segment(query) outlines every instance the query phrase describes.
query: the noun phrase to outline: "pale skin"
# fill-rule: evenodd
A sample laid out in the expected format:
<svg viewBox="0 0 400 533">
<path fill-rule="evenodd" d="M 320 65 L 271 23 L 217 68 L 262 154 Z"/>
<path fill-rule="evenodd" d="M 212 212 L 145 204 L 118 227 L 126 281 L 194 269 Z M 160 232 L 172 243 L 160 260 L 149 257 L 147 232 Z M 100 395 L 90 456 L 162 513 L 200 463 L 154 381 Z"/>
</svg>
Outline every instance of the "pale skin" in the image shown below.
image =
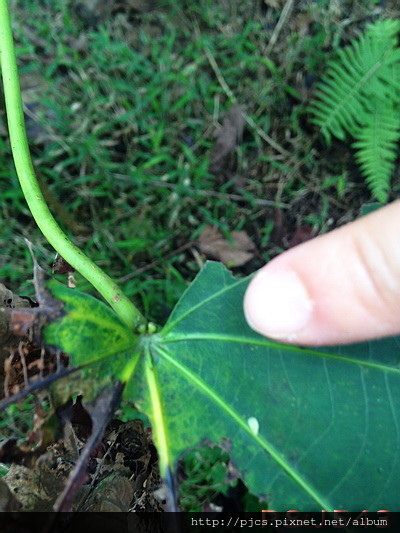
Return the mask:
<svg viewBox="0 0 400 533">
<path fill-rule="evenodd" d="M 400 334 L 400 199 L 371 214 L 289 250 L 271 261 L 257 273 L 249 286 L 244 299 L 244 311 L 250 326 L 263 335 L 283 342 L 311 346 L 345 344 Z"/>
</svg>

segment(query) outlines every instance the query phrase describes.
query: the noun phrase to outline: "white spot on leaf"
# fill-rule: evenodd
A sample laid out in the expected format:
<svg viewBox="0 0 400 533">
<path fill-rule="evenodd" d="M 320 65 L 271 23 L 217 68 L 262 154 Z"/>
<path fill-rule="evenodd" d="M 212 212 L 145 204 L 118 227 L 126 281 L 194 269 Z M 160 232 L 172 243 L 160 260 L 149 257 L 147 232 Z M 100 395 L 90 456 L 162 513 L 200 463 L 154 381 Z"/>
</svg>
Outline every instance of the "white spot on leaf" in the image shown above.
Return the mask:
<svg viewBox="0 0 400 533">
<path fill-rule="evenodd" d="M 247 422 L 250 429 L 255 435 L 258 435 L 259 431 L 259 424 L 258 420 L 254 417 L 249 417 L 251 418 L 248 418 Z"/>
</svg>

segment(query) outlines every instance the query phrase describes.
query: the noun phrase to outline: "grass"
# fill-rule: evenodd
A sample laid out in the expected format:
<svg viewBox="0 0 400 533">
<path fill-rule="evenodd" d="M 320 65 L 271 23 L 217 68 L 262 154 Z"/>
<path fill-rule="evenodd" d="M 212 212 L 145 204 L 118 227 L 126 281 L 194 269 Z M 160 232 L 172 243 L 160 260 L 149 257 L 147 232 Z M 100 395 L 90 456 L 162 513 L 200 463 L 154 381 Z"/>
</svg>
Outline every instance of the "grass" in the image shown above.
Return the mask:
<svg viewBox="0 0 400 533">
<path fill-rule="evenodd" d="M 187 453 L 182 462 L 183 477 L 180 481 L 179 491 L 180 495 L 180 509 L 184 512 L 199 512 L 206 509 L 218 511 L 218 508 L 226 510 L 241 510 L 245 512 L 259 512 L 262 507 L 259 500 L 247 490 L 243 483 L 235 478 L 235 470 L 229 459 L 229 454 L 218 446 L 211 446 L 203 445 Z"/>
<path fill-rule="evenodd" d="M 121 285 L 148 318 L 162 325 L 176 302 L 205 260 L 195 243 L 207 223 L 218 226 L 223 233 L 244 229 L 258 248 L 254 259 L 237 271 L 238 276 L 248 274 L 291 245 L 298 230 L 322 233 L 357 217 L 361 206 L 370 200 L 369 190 L 360 176 L 349 145 L 337 141 L 329 148 L 324 146 L 305 111 L 313 94 L 313 84 L 321 75 L 331 54 L 357 34 L 371 18 L 400 15 L 395 2 L 357 1 L 306 0 L 302 2 L 218 0 L 148 2 L 154 8 L 144 12 L 118 12 L 77 14 L 72 1 L 52 0 L 10 0 L 34 164 L 56 217 L 81 248 Z M 33 223 L 21 193 L 11 159 L 2 110 L 0 118 L 0 281 L 16 292 L 32 296 L 32 265 L 24 237 L 33 242 L 39 262 L 50 270 L 54 255 Z M 236 102 L 243 106 L 247 120 L 242 139 L 226 160 L 224 172 L 217 176 L 208 171 L 216 134 L 230 106 Z M 77 275 L 78 289 L 91 292 L 89 284 Z M 390 198 L 399 194 L 399 184 L 395 184 Z"/>
<path fill-rule="evenodd" d="M 295 6 L 276 37 L 273 32 L 281 12 L 253 1 L 251 12 L 240 2 L 162 2 L 150 11 L 142 14 L 118 13 L 91 27 L 75 13 L 72 2 L 40 2 L 13 0 L 12 7 L 24 95 L 28 105 L 28 129 L 37 172 L 66 210 L 68 217 L 54 201 L 52 206 L 56 216 L 85 252 L 122 283 L 126 291 L 152 320 L 162 324 L 187 283 L 192 279 L 205 259 L 196 250 L 196 240 L 205 224 L 215 224 L 225 232 L 244 229 L 256 243 L 259 254 L 242 272 L 253 271 L 285 247 L 285 240 L 274 239 L 273 227 L 278 227 L 276 209 L 259 204 L 260 200 L 286 204 L 280 211 L 288 237 L 301 224 L 308 223 L 321 232 L 355 216 L 361 200 L 368 200 L 368 193 L 355 170 L 349 147 L 339 144 L 329 151 L 320 145 L 303 112 L 312 94 L 307 84 L 324 68 L 330 50 L 354 32 L 373 6 L 355 6 L 349 11 L 322 1 L 306 1 L 301 9 Z M 0 146 L 1 159 L 0 210 L 2 220 L 0 278 L 14 289 L 30 293 L 31 266 L 22 236 L 34 241 L 40 261 L 49 267 L 53 256 L 34 226 L 22 198 L 10 160 L 7 144 L 3 140 Z M 227 176 L 214 176 L 208 171 L 215 134 L 233 100 L 243 105 L 249 119 L 243 138 L 227 163 Z M 85 280 L 78 280 L 81 290 L 91 290 Z M 344 26 L 343 15 L 351 22 Z"/>
</svg>

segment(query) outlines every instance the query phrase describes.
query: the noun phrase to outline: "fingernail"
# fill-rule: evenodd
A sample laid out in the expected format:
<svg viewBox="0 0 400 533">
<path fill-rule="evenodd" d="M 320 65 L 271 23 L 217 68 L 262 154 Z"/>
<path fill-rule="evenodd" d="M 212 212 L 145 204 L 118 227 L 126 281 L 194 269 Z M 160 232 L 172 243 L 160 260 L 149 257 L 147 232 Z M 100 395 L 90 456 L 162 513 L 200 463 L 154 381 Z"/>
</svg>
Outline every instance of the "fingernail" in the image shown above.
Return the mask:
<svg viewBox="0 0 400 533">
<path fill-rule="evenodd" d="M 299 276 L 292 270 L 269 271 L 268 269 L 262 270 L 254 277 L 247 290 L 244 302 L 244 310 L 247 322 L 251 328 L 264 335 L 276 339 L 294 341 L 298 333 L 307 325 L 311 318 L 313 309 L 313 302 Z"/>
</svg>

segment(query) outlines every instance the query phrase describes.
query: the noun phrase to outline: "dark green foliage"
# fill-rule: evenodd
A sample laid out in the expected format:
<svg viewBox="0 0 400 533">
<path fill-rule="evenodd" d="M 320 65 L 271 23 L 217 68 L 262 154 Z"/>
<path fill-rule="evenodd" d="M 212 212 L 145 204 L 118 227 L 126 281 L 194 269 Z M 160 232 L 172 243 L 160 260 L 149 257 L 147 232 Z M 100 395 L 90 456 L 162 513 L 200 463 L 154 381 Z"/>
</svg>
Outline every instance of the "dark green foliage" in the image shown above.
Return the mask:
<svg viewBox="0 0 400 533">
<path fill-rule="evenodd" d="M 203 446 L 199 449 L 195 449 L 189 452 L 184 458 L 182 462 L 185 473 L 185 478 L 180 487 L 181 492 L 184 496 L 181 502 L 182 510 L 190 512 L 202 510 L 202 505 L 207 504 L 215 498 L 216 493 L 221 493 L 226 494 L 229 488 L 228 479 L 228 474 L 229 454 L 217 446 L 212 447 L 208 446 Z"/>
<path fill-rule="evenodd" d="M 161 475 L 166 478 L 176 470 L 177 463 L 184 453 L 205 442 L 214 442 L 228 449 L 231 463 L 253 495 L 266 499 L 271 508 L 281 510 L 292 508 L 304 511 L 345 508 L 354 511 L 364 508 L 393 508 L 397 501 L 397 481 L 400 474 L 399 443 L 394 428 L 398 426 L 400 407 L 398 355 L 399 339 L 394 338 L 350 346 L 311 349 L 279 344 L 257 335 L 245 323 L 242 308 L 243 295 L 249 279 L 236 279 L 220 264 L 208 263 L 182 297 L 164 328 L 157 334 L 134 337 L 114 318 L 104 330 L 98 327 L 105 319 L 105 310 L 101 304 L 95 307 L 91 298 L 68 292 L 57 291 L 57 295 L 64 303 L 65 315 L 44 328 L 44 338 L 52 344 L 75 352 L 70 359 L 71 367 L 81 367 L 81 381 L 69 384 L 85 388 L 85 397 L 94 398 L 102 389 L 117 381 L 125 384 L 124 397 L 149 417 L 152 427 L 152 434 L 159 456 Z M 201 460 L 209 463 L 209 475 L 203 485 L 221 491 L 220 486 L 227 477 L 225 468 L 215 462 L 212 451 Z M 191 480 L 203 484 L 200 464 L 198 471 L 190 473 Z M 69 339 L 65 331 L 74 323 L 75 334 Z M 92 309 L 90 320 L 79 310 Z M 117 337 L 123 340 L 119 354 L 115 341 Z M 79 347 L 70 346 L 74 338 L 79 338 Z M 108 344 L 109 354 L 103 350 Z"/>
<path fill-rule="evenodd" d="M 382 202 L 387 201 L 396 152 L 397 143 L 400 137 L 399 103 L 400 99 L 399 89 L 400 71 L 400 49 L 398 45 L 399 21 L 388 19 L 368 25 L 364 34 L 357 40 L 338 52 L 338 58 L 329 63 L 327 72 L 318 86 L 315 97 L 310 110 L 313 115 L 312 121 L 319 126 L 326 140 L 330 144 L 332 135 L 344 140 L 347 133 L 357 140 L 352 145 L 356 150 L 356 157 L 374 198 Z"/>
<path fill-rule="evenodd" d="M 280 243 L 268 243 L 275 223 L 268 210 L 259 209 L 258 199 L 277 197 L 291 206 L 286 212 L 326 230 L 332 204 L 349 214 L 360 205 L 359 186 L 347 180 L 346 162 L 313 157 L 311 137 L 301 130 L 299 108 L 286 99 L 302 100 L 303 79 L 298 74 L 317 70 L 325 61 L 325 47 L 336 47 L 344 32 L 341 16 L 349 20 L 366 20 L 356 11 L 358 3 L 336 15 L 327 0 L 295 4 L 296 15 L 284 26 L 270 60 L 264 53 L 280 11 L 270 9 L 258 20 L 240 1 L 201 2 L 177 9 L 179 25 L 162 11 L 134 18 L 133 29 L 121 31 L 117 24 L 88 31 L 68 13 L 69 1 L 47 0 L 43 3 L 13 0 L 24 16 L 16 16 L 17 41 L 22 69 L 41 71 L 50 89 L 37 98 L 44 104 L 39 113 L 48 115 L 50 137 L 44 146 L 38 143 L 36 167 L 79 222 L 88 224 L 89 235 L 79 235 L 81 247 L 123 284 L 128 294 L 140 300 L 145 315 L 162 323 L 199 265 L 181 247 L 196 240 L 204 223 L 218 224 L 224 230 L 256 228 L 263 261 L 276 254 Z M 164 466 L 176 465 L 181 452 L 207 439 L 234 445 L 234 467 L 239 467 L 254 491 L 288 509 L 289 498 L 304 498 L 312 491 L 316 509 L 325 498 L 328 510 L 349 504 L 361 509 L 360 494 L 364 491 L 376 509 L 379 495 L 387 506 L 396 499 L 396 480 L 399 474 L 398 417 L 398 342 L 389 339 L 366 345 L 314 351 L 275 345 L 249 331 L 242 318 L 241 301 L 245 284 L 225 276 L 227 300 L 222 300 L 219 268 L 208 266 L 180 303 L 168 325 L 159 335 L 137 337 L 123 328 L 111 311 L 84 298 L 69 300 L 70 290 L 54 286 L 53 295 L 64 302 L 67 315 L 46 328 L 47 342 L 60 344 L 72 352 L 71 365 L 82 369 L 53 387 L 60 393 L 83 393 L 87 401 L 114 377 L 128 383 L 125 400 L 140 400 L 154 425 Z M 231 183 L 217 183 L 207 171 L 210 151 L 214 142 L 213 123 L 222 122 L 230 102 L 206 59 L 204 48 L 210 50 L 227 84 L 264 132 L 290 150 L 283 158 L 247 128 L 243 144 L 236 147 L 239 165 L 234 167 L 250 205 L 230 199 Z M 29 253 L 19 235 L 27 234 L 50 265 L 53 258 L 33 228 L 13 170 L 9 168 L 8 144 L 1 141 L 0 219 L 3 229 L 0 272 L 14 286 L 28 277 Z M 186 455 L 189 479 L 181 488 L 182 508 L 192 510 L 226 482 L 227 457 L 221 448 L 205 446 Z M 362 102 L 378 121 L 373 132 L 358 137 L 341 125 L 342 139 L 347 131 L 365 146 L 373 136 L 378 154 L 384 145 L 394 157 L 399 128 L 394 120 L 390 140 L 380 134 L 384 113 L 388 124 L 396 115 L 391 112 L 396 101 L 383 92 Z M 34 408 L 28 403 L 9 407 L 0 429 L 24 437 Z M 318 21 L 317 34 L 294 30 L 298 19 L 311 17 Z M 23 408 L 29 419 L 17 433 L 12 418 L 19 418 Z M 78 345 L 65 334 L 72 325 L 75 331 L 82 326 Z M 396 50 L 395 33 L 382 32 L 381 39 L 391 42 L 390 52 Z M 46 44 L 35 47 L 30 43 L 33 30 Z M 137 418 L 137 412 L 124 406 L 125 419 Z M 79 290 L 90 290 L 84 280 L 77 276 Z M 210 297 L 222 304 L 204 309 Z M 73 46 L 83 33 L 83 45 Z M 104 345 L 110 345 L 111 351 L 104 357 Z M 325 136 L 337 135 L 326 126 Z M 159 25 L 161 34 L 148 33 Z M 369 78 L 363 90 L 373 89 Z M 338 487 L 330 498 L 330 484 Z M 246 14 L 241 20 L 235 5 Z M 378 107 L 389 103 L 388 113 Z M 352 118 L 360 129 L 360 116 Z M 383 164 L 392 168 L 392 158 Z M 145 24 L 153 16 L 157 23 Z M 363 64 L 357 59 L 354 70 Z"/>
</svg>

